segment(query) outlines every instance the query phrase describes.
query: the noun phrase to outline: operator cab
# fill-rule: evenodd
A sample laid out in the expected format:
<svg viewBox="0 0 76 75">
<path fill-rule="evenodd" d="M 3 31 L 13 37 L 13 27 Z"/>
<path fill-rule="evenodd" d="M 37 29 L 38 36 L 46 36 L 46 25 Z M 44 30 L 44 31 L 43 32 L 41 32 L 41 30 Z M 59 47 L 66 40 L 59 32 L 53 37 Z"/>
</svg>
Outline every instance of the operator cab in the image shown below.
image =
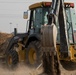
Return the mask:
<svg viewBox="0 0 76 75">
<path fill-rule="evenodd" d="M 41 3 L 36 3 L 30 6 L 29 5 L 30 13 L 30 19 L 29 26 L 29 30 L 33 30 L 33 33 L 40 33 L 41 24 L 42 25 L 47 25 L 48 23 L 47 14 L 48 16 L 50 9 L 51 11 L 50 7 L 52 3 L 50 2 L 39 2 Z M 70 44 L 72 44 L 76 43 L 76 20 L 75 22 L 76 17 L 74 7 L 74 3 L 64 3 L 66 15 L 67 28 L 66 26 L 67 30 L 68 34 L 67 34 L 69 39 L 70 40 L 68 40 Z M 57 23 L 57 26 L 56 24 L 58 31 L 57 43 L 60 43 L 60 34 L 59 23 Z"/>
</svg>

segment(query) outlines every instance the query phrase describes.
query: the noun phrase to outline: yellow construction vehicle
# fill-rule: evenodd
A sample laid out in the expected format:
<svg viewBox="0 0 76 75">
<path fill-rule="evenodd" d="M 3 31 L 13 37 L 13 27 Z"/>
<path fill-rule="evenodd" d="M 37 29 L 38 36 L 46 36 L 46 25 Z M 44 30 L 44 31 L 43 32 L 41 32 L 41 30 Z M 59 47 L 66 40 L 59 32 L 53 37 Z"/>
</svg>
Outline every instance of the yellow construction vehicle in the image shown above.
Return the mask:
<svg viewBox="0 0 76 75">
<path fill-rule="evenodd" d="M 55 62 L 55 64 L 57 64 L 55 67 L 55 68 L 59 67 L 57 66 L 58 64 L 59 63 L 58 60 L 59 60 L 71 62 L 75 62 L 76 64 L 76 23 L 75 19 L 76 17 L 74 7 L 74 3 L 64 3 L 64 1 L 62 0 L 54 0 L 51 2 L 41 2 L 33 4 L 29 6 L 30 13 L 30 17 L 28 21 L 27 22 L 26 28 L 27 32 L 22 34 L 16 33 L 15 34 L 10 41 L 8 46 L 6 50 L 4 55 L 5 55 L 6 60 L 7 64 L 13 66 L 13 65 L 17 65 L 19 61 L 26 61 L 27 64 L 31 66 L 32 65 L 36 66 L 41 63 L 41 58 L 43 55 L 43 59 L 46 61 L 44 58 L 47 57 L 47 53 L 49 55 L 48 53 L 51 53 L 50 50 L 52 51 L 53 55 L 55 54 L 55 60 L 58 62 Z M 28 17 L 28 12 L 24 12 L 24 19 L 27 19 Z M 57 41 L 56 38 L 56 36 L 55 37 L 54 35 L 56 32 L 56 31 L 54 32 L 54 28 L 56 30 L 55 27 L 56 28 L 57 28 Z M 55 61 L 52 59 L 49 59 L 49 61 L 53 60 L 53 62 Z M 56 40 L 56 47 L 55 47 L 54 43 L 55 45 L 55 41 Z M 50 64 L 54 64 L 54 63 L 50 62 L 52 63 Z M 53 67 L 54 66 L 50 67 L 53 68 Z M 54 41 L 54 37 L 55 39 Z M 54 55 L 53 57 L 52 57 L 53 59 Z M 58 73 L 57 75 L 59 75 Z"/>
</svg>

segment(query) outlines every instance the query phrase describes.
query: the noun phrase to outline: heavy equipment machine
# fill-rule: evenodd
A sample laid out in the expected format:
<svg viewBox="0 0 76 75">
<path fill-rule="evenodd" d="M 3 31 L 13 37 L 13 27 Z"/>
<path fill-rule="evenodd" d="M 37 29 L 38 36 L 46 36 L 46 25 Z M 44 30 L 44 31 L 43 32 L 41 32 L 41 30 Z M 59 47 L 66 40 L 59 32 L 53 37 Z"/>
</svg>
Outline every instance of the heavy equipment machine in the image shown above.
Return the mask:
<svg viewBox="0 0 76 75">
<path fill-rule="evenodd" d="M 31 66 L 32 65 L 37 66 L 37 64 L 41 63 L 43 57 L 43 66 L 46 73 L 50 74 L 49 70 L 48 72 L 48 67 L 50 67 L 51 74 L 54 75 L 60 75 L 59 63 L 59 59 L 60 60 L 64 62 L 64 61 L 71 62 L 75 62 L 76 64 L 76 20 L 75 22 L 76 17 L 74 7 L 74 3 L 64 3 L 64 0 L 52 0 L 52 2 L 44 2 L 36 3 L 32 5 L 29 6 L 30 13 L 30 17 L 28 21 L 26 26 L 27 32 L 22 34 L 16 33 L 15 36 L 13 36 L 9 43 L 9 44 L 6 50 L 4 56 L 5 54 L 7 64 L 13 66 L 13 65 L 17 65 L 19 61 L 24 60 L 25 60 L 27 64 Z M 24 14 L 24 19 L 28 18 L 28 14 L 26 11 Z M 56 32 L 57 34 L 57 41 L 56 38 Z M 45 66 L 46 65 L 48 66 Z"/>
</svg>

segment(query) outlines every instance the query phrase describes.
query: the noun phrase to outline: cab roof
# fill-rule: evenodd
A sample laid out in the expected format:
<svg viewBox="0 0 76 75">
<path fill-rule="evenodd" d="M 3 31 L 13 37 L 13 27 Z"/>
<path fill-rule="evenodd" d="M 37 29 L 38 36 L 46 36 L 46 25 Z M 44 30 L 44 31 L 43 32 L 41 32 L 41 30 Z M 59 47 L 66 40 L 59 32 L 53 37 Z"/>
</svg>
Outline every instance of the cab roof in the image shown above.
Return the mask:
<svg viewBox="0 0 76 75">
<path fill-rule="evenodd" d="M 52 2 L 38 2 L 40 3 L 36 3 L 29 6 L 30 11 L 32 9 L 33 9 L 41 7 L 44 7 L 51 6 Z M 68 6 L 74 8 L 74 3 L 67 3 L 69 2 L 65 3 L 64 2 L 65 6 Z"/>
</svg>

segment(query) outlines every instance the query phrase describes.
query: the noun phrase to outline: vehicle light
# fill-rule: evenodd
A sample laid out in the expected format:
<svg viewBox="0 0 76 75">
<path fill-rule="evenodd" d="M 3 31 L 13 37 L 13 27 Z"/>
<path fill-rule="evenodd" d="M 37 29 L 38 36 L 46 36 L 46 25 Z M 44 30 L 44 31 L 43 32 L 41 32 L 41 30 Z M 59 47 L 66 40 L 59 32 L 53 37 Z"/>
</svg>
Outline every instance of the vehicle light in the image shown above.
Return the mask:
<svg viewBox="0 0 76 75">
<path fill-rule="evenodd" d="M 74 8 L 74 3 L 70 3 L 70 7 Z"/>
<path fill-rule="evenodd" d="M 45 6 L 50 6 L 51 4 L 51 2 L 47 2 L 46 1 Z"/>
<path fill-rule="evenodd" d="M 74 3 L 65 3 L 66 8 L 67 7 L 71 7 L 74 8 Z"/>
</svg>

